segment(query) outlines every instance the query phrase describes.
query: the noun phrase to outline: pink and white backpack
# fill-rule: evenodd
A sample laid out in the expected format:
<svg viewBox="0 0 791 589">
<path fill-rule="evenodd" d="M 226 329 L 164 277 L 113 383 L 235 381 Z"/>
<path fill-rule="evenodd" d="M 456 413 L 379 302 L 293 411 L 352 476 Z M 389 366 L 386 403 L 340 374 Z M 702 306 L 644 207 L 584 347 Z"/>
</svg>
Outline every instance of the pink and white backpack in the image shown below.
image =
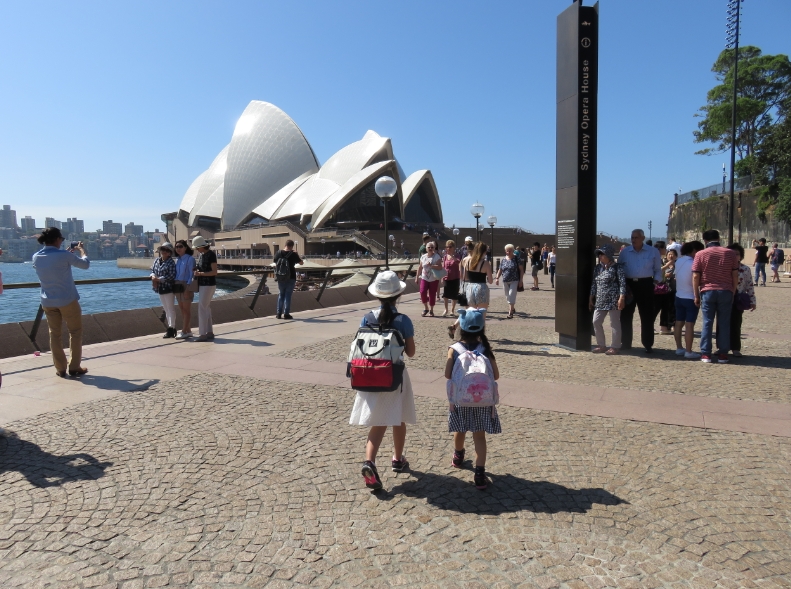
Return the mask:
<svg viewBox="0 0 791 589">
<path fill-rule="evenodd" d="M 491 363 L 484 353 L 484 348 L 481 343 L 473 350 L 468 350 L 462 342 L 457 342 L 451 346 L 458 354 L 452 372 L 451 379 L 447 381 L 447 391 L 448 401 L 455 406 L 468 407 L 491 407 L 494 415 L 494 408 L 499 402 L 498 386 L 495 380 Z"/>
</svg>

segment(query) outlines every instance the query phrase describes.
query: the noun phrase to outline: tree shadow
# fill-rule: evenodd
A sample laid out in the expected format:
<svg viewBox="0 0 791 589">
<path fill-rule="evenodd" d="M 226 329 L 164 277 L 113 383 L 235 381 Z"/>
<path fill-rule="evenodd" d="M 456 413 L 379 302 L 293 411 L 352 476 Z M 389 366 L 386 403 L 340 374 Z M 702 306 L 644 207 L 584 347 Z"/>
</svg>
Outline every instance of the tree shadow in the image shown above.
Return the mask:
<svg viewBox="0 0 791 589">
<path fill-rule="evenodd" d="M 496 515 L 521 511 L 552 514 L 564 512 L 573 513 L 586 513 L 594 504 L 609 505 L 629 504 L 628 502 L 601 488 L 574 489 L 546 481 L 532 481 L 509 474 L 499 475 L 487 473 L 490 483 L 486 490 L 479 490 L 472 484 L 472 472 L 468 470 L 469 480 L 461 480 L 457 477 L 413 470 L 409 473 L 417 478 L 406 480 L 387 491 L 381 491 L 374 496 L 387 502 L 397 495 L 426 499 L 428 503 L 441 509 L 463 513 L 483 513 Z"/>
<path fill-rule="evenodd" d="M 100 462 L 90 454 L 84 453 L 59 456 L 45 451 L 35 444 L 22 439 L 12 432 L 6 432 L 0 439 L 0 473 L 16 471 L 23 475 L 31 485 L 41 488 L 60 486 L 68 482 L 84 480 L 96 480 L 104 476 L 106 468 L 112 466 L 113 462 Z"/>
</svg>

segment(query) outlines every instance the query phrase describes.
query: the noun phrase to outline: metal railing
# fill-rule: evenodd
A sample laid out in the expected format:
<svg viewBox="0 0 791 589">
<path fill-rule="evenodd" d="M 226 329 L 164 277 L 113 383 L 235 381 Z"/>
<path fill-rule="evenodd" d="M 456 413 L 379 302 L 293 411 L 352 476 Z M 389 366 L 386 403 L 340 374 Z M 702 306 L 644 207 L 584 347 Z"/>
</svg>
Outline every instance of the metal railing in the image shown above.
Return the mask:
<svg viewBox="0 0 791 589">
<path fill-rule="evenodd" d="M 676 204 L 679 205 L 694 201 L 702 200 L 709 197 L 721 194 L 725 194 L 730 192 L 730 181 L 726 180 L 706 187 L 694 190 L 678 195 Z M 734 191 L 745 190 L 753 187 L 753 176 L 745 176 L 734 179 Z"/>
<path fill-rule="evenodd" d="M 140 277 L 128 277 L 97 279 L 74 280 L 75 285 L 107 284 L 151 281 L 151 276 L 144 276 Z M 43 307 L 40 303 L 30 334 L 28 336 L 36 350 L 41 351 L 36 341 L 36 338 L 44 312 Z M 265 269 L 261 270 L 254 270 L 235 272 L 224 271 L 217 274 L 218 277 L 236 275 L 242 275 L 259 274 L 263 275 L 273 273 L 275 269 Z M 31 282 L 27 283 L 12 283 L 3 285 L 3 290 L 8 290 L 34 288 L 40 288 L 40 282 Z M 254 308 L 266 282 L 263 277 L 259 284 L 250 307 L 251 311 Z M 160 320 L 164 322 L 164 313 Z"/>
</svg>

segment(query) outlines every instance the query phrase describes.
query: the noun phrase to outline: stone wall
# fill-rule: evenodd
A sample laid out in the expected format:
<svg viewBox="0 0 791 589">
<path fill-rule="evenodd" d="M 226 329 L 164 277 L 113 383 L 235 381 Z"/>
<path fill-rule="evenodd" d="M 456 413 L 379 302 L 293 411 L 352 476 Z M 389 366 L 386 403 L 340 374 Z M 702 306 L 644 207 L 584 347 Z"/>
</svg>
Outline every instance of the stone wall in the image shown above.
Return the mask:
<svg viewBox="0 0 791 589">
<path fill-rule="evenodd" d="M 87 345 L 157 334 L 165 332 L 162 306 L 83 315 L 83 344 Z M 259 296 L 254 308 L 250 309 L 251 300 L 237 298 L 213 301 L 211 305 L 213 324 L 220 324 L 275 315 L 277 295 Z M 320 300 L 316 300 L 317 291 L 302 291 L 293 293 L 291 312 L 303 311 L 371 301 L 375 301 L 364 286 L 350 286 L 325 290 Z M 36 349 L 30 338 L 34 321 L 0 324 L 0 358 L 4 358 L 32 354 Z M 36 343 L 41 351 L 50 351 L 47 320 L 43 319 L 37 332 Z M 198 315 L 197 303 L 192 303 L 192 327 L 197 329 Z M 407 283 L 406 295 L 419 290 L 411 279 Z M 68 348 L 68 332 L 64 327 L 63 332 L 63 345 Z M 181 314 L 177 313 L 177 330 L 182 328 Z"/>
<path fill-rule="evenodd" d="M 698 201 L 672 207 L 668 222 L 668 236 L 673 236 L 679 241 L 700 240 L 702 232 L 707 229 L 717 229 L 723 237 L 727 235 L 728 217 L 728 194 L 714 196 Z M 737 193 L 735 199 L 734 239 L 744 246 L 750 246 L 753 239 L 766 238 L 768 242 L 778 242 L 787 247 L 791 239 L 791 227 L 785 222 L 774 220 L 772 210 L 768 211 L 764 223 L 758 216 L 758 197 L 754 189 Z"/>
</svg>

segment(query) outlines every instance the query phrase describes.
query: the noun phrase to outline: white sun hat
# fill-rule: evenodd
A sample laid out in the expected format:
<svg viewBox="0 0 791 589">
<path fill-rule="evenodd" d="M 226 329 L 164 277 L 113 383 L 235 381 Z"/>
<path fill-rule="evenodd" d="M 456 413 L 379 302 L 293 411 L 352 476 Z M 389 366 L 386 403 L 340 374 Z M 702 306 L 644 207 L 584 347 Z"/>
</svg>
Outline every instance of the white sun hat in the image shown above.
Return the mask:
<svg viewBox="0 0 791 589">
<path fill-rule="evenodd" d="M 466 238 L 465 236 L 465 242 L 470 242 L 474 241 L 472 237 L 471 236 L 467 236 Z"/>
<path fill-rule="evenodd" d="M 375 281 L 368 287 L 368 292 L 375 297 L 380 298 L 392 298 L 402 293 L 406 287 L 406 283 L 400 280 L 395 272 L 388 270 L 377 274 Z"/>
</svg>

